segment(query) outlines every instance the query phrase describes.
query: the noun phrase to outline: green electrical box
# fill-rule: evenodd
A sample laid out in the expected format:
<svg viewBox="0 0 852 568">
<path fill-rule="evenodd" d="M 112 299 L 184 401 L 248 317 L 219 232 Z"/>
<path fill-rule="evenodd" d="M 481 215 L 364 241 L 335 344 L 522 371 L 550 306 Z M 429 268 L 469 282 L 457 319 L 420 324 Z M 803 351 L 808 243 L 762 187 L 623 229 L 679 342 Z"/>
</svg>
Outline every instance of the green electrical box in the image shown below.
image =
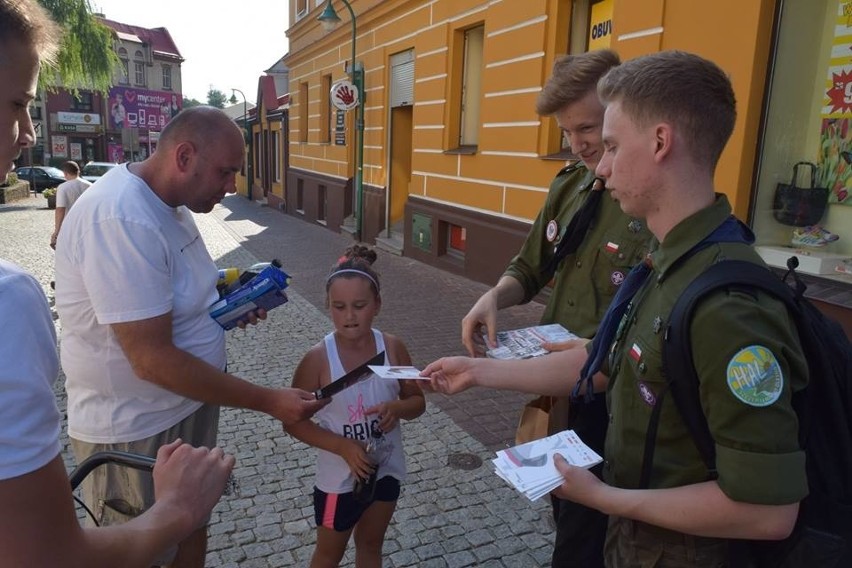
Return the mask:
<svg viewBox="0 0 852 568">
<path fill-rule="evenodd" d="M 417 213 L 412 213 L 412 243 L 417 247 L 427 252 L 431 251 L 432 233 L 432 220 L 431 216 Z"/>
</svg>

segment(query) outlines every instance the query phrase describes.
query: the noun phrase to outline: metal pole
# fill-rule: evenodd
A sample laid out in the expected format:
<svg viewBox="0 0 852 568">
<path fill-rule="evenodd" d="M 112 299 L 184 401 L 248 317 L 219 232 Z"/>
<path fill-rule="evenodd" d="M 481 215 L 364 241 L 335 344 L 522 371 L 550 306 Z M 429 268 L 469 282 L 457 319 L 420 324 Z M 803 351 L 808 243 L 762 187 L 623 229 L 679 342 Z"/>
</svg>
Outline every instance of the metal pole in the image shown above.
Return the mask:
<svg viewBox="0 0 852 568">
<path fill-rule="evenodd" d="M 232 88 L 232 92 L 239 92 L 244 102 L 244 129 L 248 147 L 247 158 L 246 178 L 247 194 L 247 199 L 252 200 L 253 172 L 253 134 L 249 131 L 248 122 L 247 99 L 245 95 L 240 89 Z"/>
<path fill-rule="evenodd" d="M 363 214 L 363 144 L 365 92 L 363 82 L 364 78 L 363 69 L 357 69 L 356 60 L 356 43 L 357 31 L 355 14 L 348 0 L 342 0 L 350 15 L 352 28 L 352 49 L 350 75 L 359 95 L 359 104 L 356 109 L 355 120 L 356 137 L 354 179 L 355 206 L 356 236 L 358 240 L 362 240 Z"/>
</svg>

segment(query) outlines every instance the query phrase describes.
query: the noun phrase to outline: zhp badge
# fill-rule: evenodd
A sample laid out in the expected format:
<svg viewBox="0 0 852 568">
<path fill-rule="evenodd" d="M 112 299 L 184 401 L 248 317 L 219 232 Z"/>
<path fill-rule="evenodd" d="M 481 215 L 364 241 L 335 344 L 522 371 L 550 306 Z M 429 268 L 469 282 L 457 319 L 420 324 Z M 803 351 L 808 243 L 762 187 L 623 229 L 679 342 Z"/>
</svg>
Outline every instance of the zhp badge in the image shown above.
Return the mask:
<svg viewBox="0 0 852 568">
<path fill-rule="evenodd" d="M 628 226 L 628 230 L 633 233 L 638 233 L 642 228 L 642 222 L 636 219 L 634 219 L 629 222 Z"/>
<path fill-rule="evenodd" d="M 773 353 L 766 347 L 759 345 L 752 345 L 742 349 L 733 356 L 727 365 L 727 382 L 730 390 L 736 398 L 748 405 L 756 407 L 765 407 L 774 403 L 782 393 L 784 381 L 783 374 L 779 363 Z"/>
<path fill-rule="evenodd" d="M 558 223 L 554 220 L 550 220 L 546 227 L 546 235 L 545 233 L 546 239 L 550 242 L 554 242 L 558 234 L 559 228 Z"/>
</svg>

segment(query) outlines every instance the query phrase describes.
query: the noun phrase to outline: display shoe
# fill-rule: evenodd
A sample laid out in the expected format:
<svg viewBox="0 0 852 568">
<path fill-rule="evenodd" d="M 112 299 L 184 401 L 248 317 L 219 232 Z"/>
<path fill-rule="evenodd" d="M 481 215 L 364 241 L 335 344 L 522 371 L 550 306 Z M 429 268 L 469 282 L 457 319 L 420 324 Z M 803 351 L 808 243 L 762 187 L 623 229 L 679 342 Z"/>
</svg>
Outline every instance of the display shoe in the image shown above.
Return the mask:
<svg viewBox="0 0 852 568">
<path fill-rule="evenodd" d="M 828 241 L 823 237 L 821 228 L 814 226 L 797 228 L 793 230 L 793 234 L 791 242 L 794 246 L 815 247 L 822 247 L 826 245 Z"/>
<path fill-rule="evenodd" d="M 820 225 L 813 225 L 802 228 L 804 231 L 820 235 L 822 239 L 829 243 L 837 241 L 840 237 L 836 234 L 831 232 Z"/>
<path fill-rule="evenodd" d="M 837 273 L 852 275 L 852 258 L 847 258 L 849 259 L 844 259 L 837 265 L 835 269 Z"/>
</svg>

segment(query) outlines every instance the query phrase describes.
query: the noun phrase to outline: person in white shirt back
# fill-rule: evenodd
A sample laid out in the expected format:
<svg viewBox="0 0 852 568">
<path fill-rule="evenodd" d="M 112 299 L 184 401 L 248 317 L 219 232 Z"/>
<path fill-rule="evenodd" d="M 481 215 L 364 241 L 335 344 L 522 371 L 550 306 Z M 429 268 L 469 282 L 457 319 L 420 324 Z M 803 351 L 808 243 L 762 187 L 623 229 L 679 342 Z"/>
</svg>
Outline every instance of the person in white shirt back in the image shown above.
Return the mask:
<svg viewBox="0 0 852 568">
<path fill-rule="evenodd" d="M 56 241 L 65 216 L 76 201 L 92 183 L 79 177 L 80 173 L 79 165 L 75 162 L 71 161 L 67 161 L 61 167 L 67 181 L 59 185 L 57 188 L 54 231 L 51 236 L 50 243 L 51 248 L 56 248 Z"/>
</svg>

